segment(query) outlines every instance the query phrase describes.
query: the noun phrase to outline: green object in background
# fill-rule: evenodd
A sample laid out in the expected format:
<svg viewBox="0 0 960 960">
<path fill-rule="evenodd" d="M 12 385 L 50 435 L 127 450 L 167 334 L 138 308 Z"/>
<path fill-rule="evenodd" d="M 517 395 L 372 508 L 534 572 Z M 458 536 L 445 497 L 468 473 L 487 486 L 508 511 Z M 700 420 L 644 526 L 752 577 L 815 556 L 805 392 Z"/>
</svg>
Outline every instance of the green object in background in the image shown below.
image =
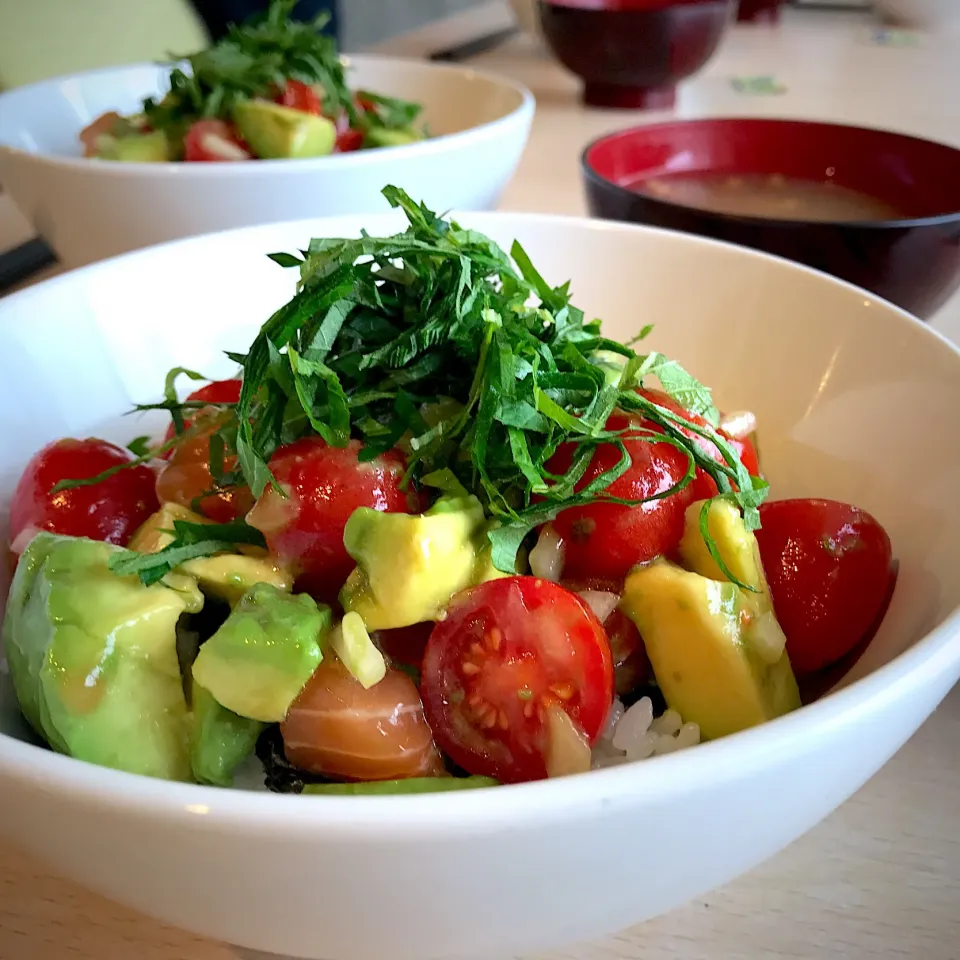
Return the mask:
<svg viewBox="0 0 960 960">
<path fill-rule="evenodd" d="M 779 95 L 787 92 L 787 87 L 772 76 L 764 75 L 764 76 L 736 77 L 731 80 L 733 88 L 739 93 L 758 96 L 769 95 Z"/>
<path fill-rule="evenodd" d="M 199 49 L 207 45 L 208 39 L 202 23 L 187 0 L 150 0 L 136 4 L 125 0 L 2 0 L 0 18 L 0 89 L 7 89 L 52 77 L 103 67 L 167 59 L 170 52 Z"/>
</svg>

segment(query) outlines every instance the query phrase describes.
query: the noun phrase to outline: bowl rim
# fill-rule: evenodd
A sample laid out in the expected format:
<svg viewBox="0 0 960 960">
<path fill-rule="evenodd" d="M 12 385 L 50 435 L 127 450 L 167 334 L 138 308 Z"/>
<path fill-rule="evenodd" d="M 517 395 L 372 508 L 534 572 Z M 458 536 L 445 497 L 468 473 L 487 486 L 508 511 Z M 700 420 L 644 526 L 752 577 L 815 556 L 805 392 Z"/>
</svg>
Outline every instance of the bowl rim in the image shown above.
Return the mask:
<svg viewBox="0 0 960 960">
<path fill-rule="evenodd" d="M 960 167 L 960 149 L 944 142 L 880 127 L 787 117 L 737 115 L 724 115 L 668 120 L 622 128 L 593 138 L 582 150 L 580 156 L 581 173 L 587 185 L 614 192 L 625 203 L 638 197 L 658 209 L 693 212 L 716 222 L 754 227 L 764 226 L 785 229 L 814 228 L 888 230 L 943 226 L 960 221 L 960 207 L 954 212 L 925 217 L 917 217 L 886 220 L 807 220 L 730 214 L 673 202 L 631 190 L 604 176 L 590 161 L 591 150 L 605 143 L 621 138 L 627 139 L 647 132 L 690 125 L 712 126 L 721 124 L 754 123 L 780 127 L 793 126 L 832 128 L 881 134 L 900 141 L 909 141 L 936 146 L 955 153 Z"/>
<path fill-rule="evenodd" d="M 480 79 L 520 97 L 517 107 L 499 117 L 461 130 L 408 144 L 304 159 L 259 159 L 237 163 L 187 163 L 180 161 L 166 161 L 159 163 L 136 163 L 31 151 L 0 143 L 0 154 L 53 167 L 79 171 L 92 176 L 123 176 L 135 179 L 150 179 L 156 177 L 208 177 L 267 176 L 279 169 L 304 173 L 320 173 L 349 165 L 350 169 L 377 164 L 387 149 L 390 157 L 405 158 L 424 157 L 467 145 L 471 141 L 498 137 L 504 127 L 531 122 L 537 105 L 534 95 L 525 85 L 494 72 L 452 63 L 438 63 L 409 58 L 371 54 L 341 54 L 344 66 L 370 64 L 420 72 L 456 74 L 468 79 Z M 45 79 L 0 93 L 0 112 L 5 99 L 45 85 L 53 85 L 105 74 L 121 74 L 142 69 L 161 70 L 171 65 L 164 63 L 139 62 L 125 65 L 104 67 Z"/>
<path fill-rule="evenodd" d="M 936 627 L 898 656 L 845 688 L 832 691 L 797 711 L 754 728 L 684 751 L 558 779 L 448 793 L 384 796 L 301 796 L 167 781 L 111 769 L 62 755 L 5 733 L 0 733 L 0 777 L 16 780 L 27 789 L 43 790 L 87 807 L 126 806 L 136 816 L 183 828 L 202 827 L 240 834 L 256 829 L 259 838 L 304 837 L 361 843 L 455 837 L 466 832 L 489 835 L 502 830 L 560 824 L 650 802 L 666 802 L 701 789 L 704 783 L 727 783 L 748 770 L 771 766 L 814 751 L 820 736 L 899 702 L 952 671 L 960 674 L 960 604 Z M 583 233 L 648 234 L 665 242 L 735 251 L 741 257 L 781 264 L 848 291 L 896 316 L 896 320 L 952 355 L 960 373 L 960 346 L 896 305 L 843 280 L 793 261 L 724 241 L 652 226 L 584 217 L 508 211 L 484 212 L 456 211 L 451 217 L 487 231 L 495 221 L 573 228 Z M 396 211 L 375 215 L 345 215 L 260 224 L 169 241 L 82 267 L 12 294 L 0 301 L 0 323 L 8 304 L 27 304 L 58 288 L 76 283 L 168 248 L 204 247 L 217 237 L 266 234 L 279 228 L 312 232 L 334 223 L 340 231 L 348 221 L 359 230 L 368 220 L 396 218 Z"/>
</svg>

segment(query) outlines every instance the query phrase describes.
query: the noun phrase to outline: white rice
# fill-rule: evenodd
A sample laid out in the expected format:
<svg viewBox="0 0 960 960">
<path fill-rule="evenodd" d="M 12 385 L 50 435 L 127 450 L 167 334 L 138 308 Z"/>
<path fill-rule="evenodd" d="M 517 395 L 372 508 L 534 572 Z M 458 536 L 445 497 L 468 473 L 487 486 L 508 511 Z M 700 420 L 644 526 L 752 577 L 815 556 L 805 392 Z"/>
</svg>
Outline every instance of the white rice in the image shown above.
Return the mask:
<svg viewBox="0 0 960 960">
<path fill-rule="evenodd" d="M 648 697 L 643 697 L 626 711 L 620 699 L 615 699 L 605 727 L 593 750 L 592 765 L 595 769 L 662 755 L 695 745 L 700 742 L 700 731 L 695 723 L 685 723 L 676 711 L 668 709 L 661 717 L 653 718 L 653 701 Z"/>
</svg>

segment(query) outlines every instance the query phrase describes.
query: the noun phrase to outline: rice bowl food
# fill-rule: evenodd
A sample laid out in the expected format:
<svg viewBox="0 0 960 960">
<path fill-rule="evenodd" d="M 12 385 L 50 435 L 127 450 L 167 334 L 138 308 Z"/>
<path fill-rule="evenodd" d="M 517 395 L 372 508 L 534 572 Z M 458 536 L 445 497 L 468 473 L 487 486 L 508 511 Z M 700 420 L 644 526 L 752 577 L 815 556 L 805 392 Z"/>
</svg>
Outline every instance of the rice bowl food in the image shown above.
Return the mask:
<svg viewBox="0 0 960 960">
<path fill-rule="evenodd" d="M 126 449 L 99 438 L 55 440 L 32 457 L 13 492 L 8 536 L 16 570 L 6 607 L 2 640 L 23 716 L 52 750 L 92 763 L 158 778 L 229 787 L 243 770 L 261 764 L 260 782 L 276 792 L 361 795 L 470 789 L 559 777 L 667 754 L 742 732 L 796 711 L 827 672 L 852 667 L 881 624 L 898 578 L 891 540 L 876 518 L 852 505 L 825 499 L 770 500 L 754 440 L 757 418 L 744 411 L 722 416 L 709 389 L 671 358 L 609 339 L 572 301 L 568 283 L 552 287 L 517 243 L 508 254 L 486 236 L 439 217 L 394 186 L 383 194 L 407 217 L 407 230 L 387 237 L 315 238 L 306 250 L 271 254 L 278 267 L 299 271 L 295 297 L 268 318 L 249 347 L 226 355 L 240 371 L 181 396 L 177 381 L 207 379 L 186 366 L 170 370 L 161 398 L 136 409 L 171 417 L 164 435 L 131 438 Z"/>
</svg>

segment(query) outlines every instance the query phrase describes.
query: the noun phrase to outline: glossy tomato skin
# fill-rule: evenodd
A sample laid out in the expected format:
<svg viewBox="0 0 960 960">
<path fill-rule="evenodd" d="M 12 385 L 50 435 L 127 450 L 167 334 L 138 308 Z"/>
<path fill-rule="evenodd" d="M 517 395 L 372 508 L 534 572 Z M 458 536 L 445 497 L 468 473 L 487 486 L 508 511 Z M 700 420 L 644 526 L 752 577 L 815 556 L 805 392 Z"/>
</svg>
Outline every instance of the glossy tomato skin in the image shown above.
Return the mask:
<svg viewBox="0 0 960 960">
<path fill-rule="evenodd" d="M 335 151 L 339 153 L 348 152 L 352 152 L 360 149 L 363 145 L 364 139 L 364 135 L 362 131 L 352 129 L 347 129 L 338 134 L 335 146 Z"/>
<path fill-rule="evenodd" d="M 896 573 L 889 535 L 871 515 L 855 507 L 834 501 L 814 499 L 767 502 L 759 508 L 762 525 L 756 534 L 777 617 L 785 633 L 789 658 L 797 676 L 810 674 L 831 665 L 849 653 L 874 626 L 889 598 Z"/>
<path fill-rule="evenodd" d="M 222 162 L 250 160 L 253 156 L 240 140 L 234 127 L 225 121 L 214 119 L 203 119 L 194 122 L 188 129 L 184 139 L 184 160 L 190 162 Z"/>
<path fill-rule="evenodd" d="M 737 453 L 748 472 L 753 476 L 760 476 L 759 460 L 755 446 L 749 437 L 738 439 L 732 438 L 726 431 L 718 430 L 719 434 Z M 650 389 L 636 391 L 646 398 L 678 415 L 697 427 L 704 428 L 709 426 L 704 417 L 685 410 L 664 392 Z M 718 491 L 716 483 L 703 469 L 698 467 L 692 486 L 692 501 L 707 499 L 717 495 Z M 691 430 L 683 430 L 686 436 L 695 442 L 706 453 L 718 462 L 726 462 L 719 448 L 714 443 Z"/>
<path fill-rule="evenodd" d="M 267 486 L 247 520 L 264 533 L 271 553 L 297 572 L 297 588 L 327 602 L 334 601 L 355 564 L 343 545 L 344 528 L 351 514 L 359 507 L 368 507 L 379 511 L 408 513 L 419 512 L 421 506 L 419 496 L 410 484 L 408 492 L 400 489 L 405 470 L 405 459 L 399 451 L 390 451 L 369 462 L 359 462 L 362 444 L 354 439 L 344 448 L 330 447 L 320 437 L 306 437 L 278 450 L 270 461 L 271 471 L 288 496 L 282 496 L 271 486 Z"/>
<path fill-rule="evenodd" d="M 212 404 L 223 404 L 238 403 L 242 386 L 242 380 L 234 378 L 218 381 L 214 381 L 188 395 L 187 402 L 204 402 Z M 172 422 L 166 432 L 164 439 L 165 443 L 174 438 L 175 432 Z M 187 429 L 193 422 L 192 418 L 184 417 L 184 425 Z"/>
<path fill-rule="evenodd" d="M 129 452 L 102 439 L 61 439 L 40 450 L 28 464 L 15 489 L 10 508 L 10 539 L 21 551 L 27 545 L 16 542 L 22 533 L 34 529 L 126 545 L 136 530 L 159 507 L 154 489 L 156 476 L 148 466 L 140 465 L 122 470 L 99 484 L 67 490 L 51 495 L 51 489 L 62 479 L 89 479 L 112 467 L 127 463 L 135 458 Z"/>
<path fill-rule="evenodd" d="M 693 501 L 691 484 L 671 496 L 635 506 L 602 503 L 565 510 L 551 523 L 564 543 L 564 576 L 577 579 L 588 578 L 623 580 L 632 567 L 674 550 L 682 537 L 685 508 Z M 684 454 L 669 444 L 624 437 L 624 443 L 632 459 L 631 468 L 607 488 L 608 494 L 626 499 L 644 499 L 667 491 L 685 476 L 688 462 Z M 599 447 L 576 489 L 580 489 L 619 461 L 620 455 L 616 447 L 606 444 Z M 616 411 L 607 421 L 607 430 L 650 430 L 652 425 L 638 417 Z M 573 445 L 563 445 L 547 464 L 547 470 L 562 476 L 572 464 Z"/>
<path fill-rule="evenodd" d="M 320 99 L 314 89 L 305 83 L 293 79 L 287 80 L 285 88 L 277 99 L 278 104 L 310 114 L 320 115 L 322 111 Z"/>
<path fill-rule="evenodd" d="M 488 582 L 455 595 L 444 620 L 437 623 L 429 637 L 423 661 L 421 692 L 426 716 L 439 746 L 457 765 L 472 774 L 492 776 L 504 783 L 541 779 L 547 776 L 545 710 L 561 707 L 592 744 L 596 740 L 607 717 L 613 697 L 613 666 L 609 644 L 600 623 L 579 597 L 556 584 L 532 577 L 511 577 Z"/>
</svg>

